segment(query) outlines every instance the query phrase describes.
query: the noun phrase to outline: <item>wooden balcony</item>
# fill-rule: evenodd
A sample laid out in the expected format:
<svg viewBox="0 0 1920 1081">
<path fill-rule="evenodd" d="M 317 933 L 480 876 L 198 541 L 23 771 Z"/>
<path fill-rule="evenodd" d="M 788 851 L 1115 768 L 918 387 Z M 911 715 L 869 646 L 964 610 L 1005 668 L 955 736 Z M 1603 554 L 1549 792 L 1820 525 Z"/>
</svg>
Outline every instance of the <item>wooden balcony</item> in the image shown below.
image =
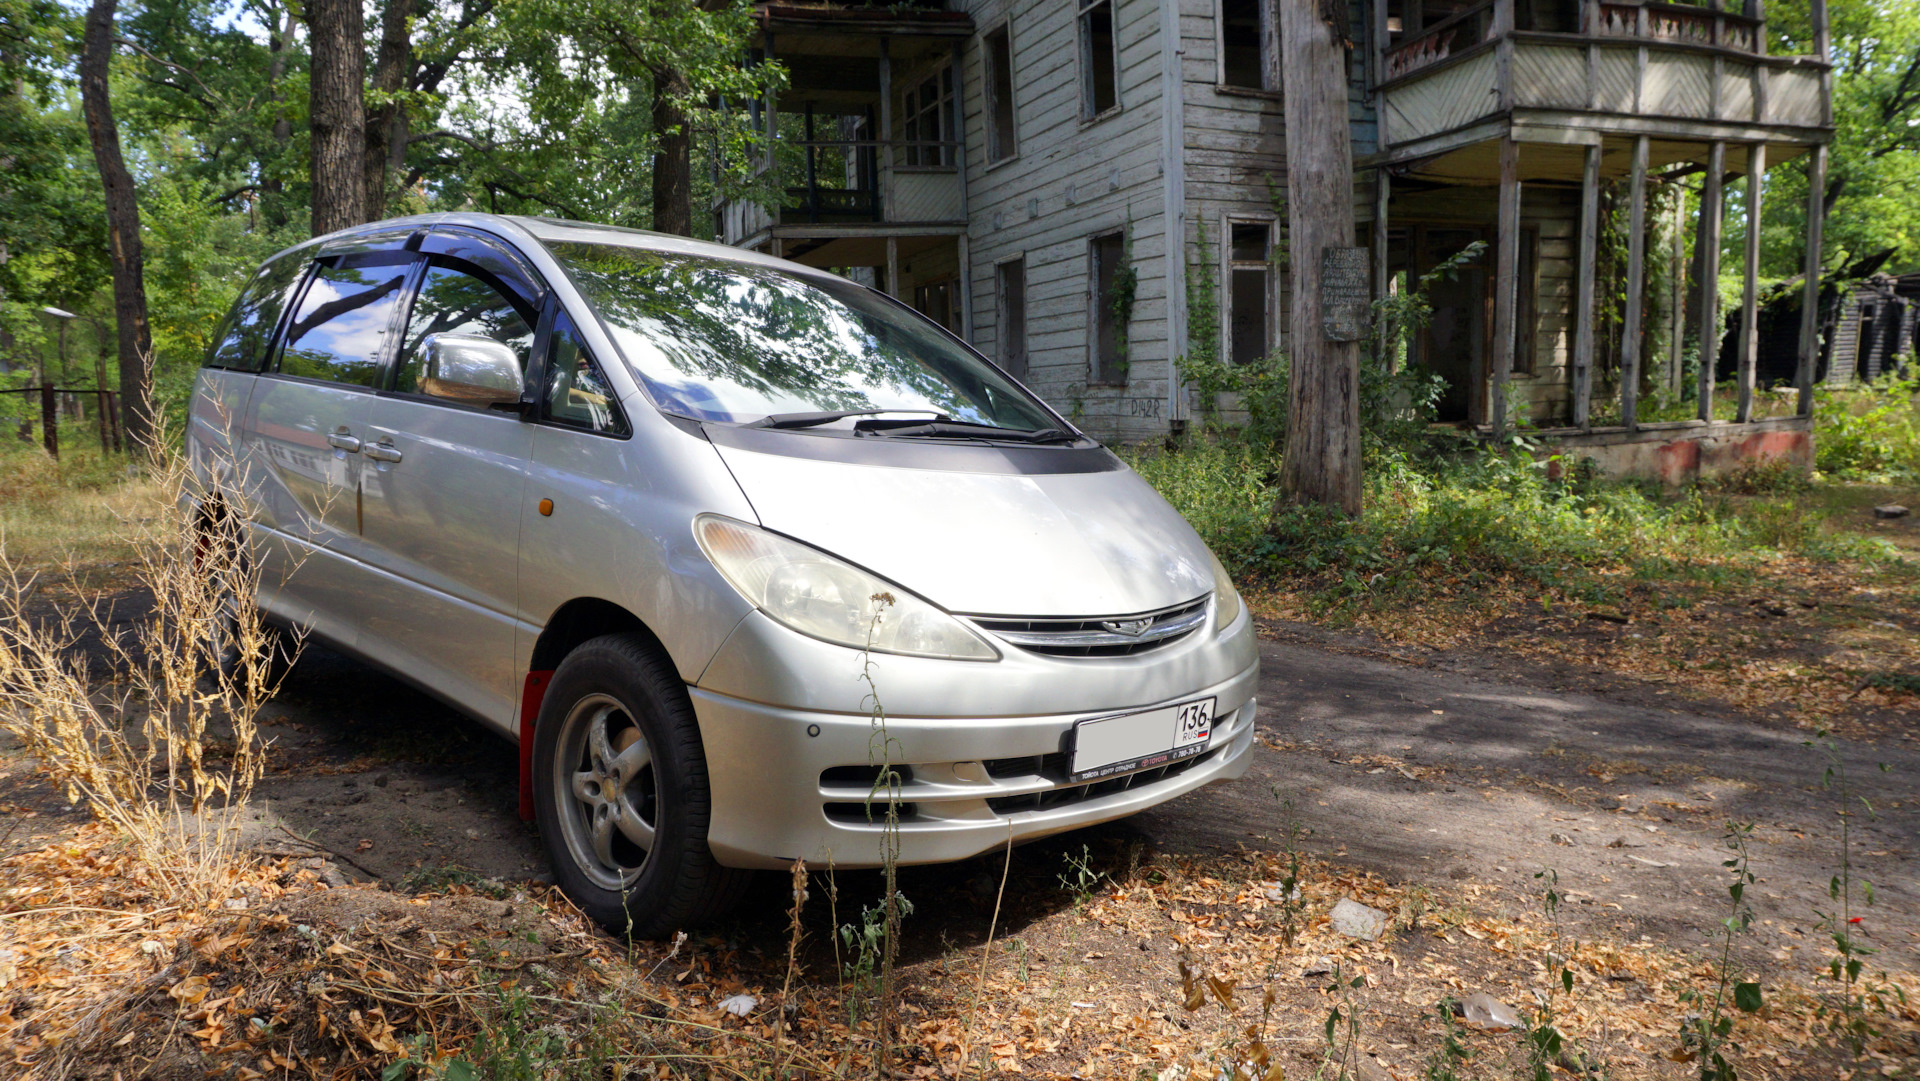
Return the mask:
<svg viewBox="0 0 1920 1081">
<path fill-rule="evenodd" d="M 1511 130 L 1518 138 L 1575 143 L 1599 135 L 1643 135 L 1672 139 L 1720 139 L 1809 145 L 1823 140 L 1831 123 L 1826 64 L 1813 57 L 1765 55 L 1765 23 L 1757 17 L 1713 8 L 1674 4 L 1589 0 L 1579 6 L 1577 31 L 1513 27 L 1513 8 L 1504 0 L 1495 0 L 1458 11 L 1383 50 L 1377 62 L 1382 148 L 1397 160 L 1443 152 Z"/>
<path fill-rule="evenodd" d="M 746 198 L 722 203 L 720 240 L 734 246 L 777 234 L 820 236 L 843 235 L 875 235 L 902 227 L 958 227 L 965 221 L 959 143 L 937 141 L 809 140 L 783 144 L 776 153 L 774 189 L 784 196 L 774 208 Z"/>
</svg>

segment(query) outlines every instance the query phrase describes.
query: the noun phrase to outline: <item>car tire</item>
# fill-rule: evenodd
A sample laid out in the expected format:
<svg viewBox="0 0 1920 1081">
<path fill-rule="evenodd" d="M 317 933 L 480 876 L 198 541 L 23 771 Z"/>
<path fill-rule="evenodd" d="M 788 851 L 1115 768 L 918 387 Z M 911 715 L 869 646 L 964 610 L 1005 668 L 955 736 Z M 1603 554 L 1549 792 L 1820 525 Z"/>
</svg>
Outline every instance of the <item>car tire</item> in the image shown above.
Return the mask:
<svg viewBox="0 0 1920 1081">
<path fill-rule="evenodd" d="M 535 731 L 533 762 L 536 819 L 559 886 L 589 916 L 618 936 L 652 940 L 721 916 L 738 900 L 753 873 L 719 866 L 706 844 L 712 802 L 697 722 L 683 682 L 647 639 L 637 634 L 615 634 L 592 639 L 566 655 L 545 692 Z"/>
</svg>

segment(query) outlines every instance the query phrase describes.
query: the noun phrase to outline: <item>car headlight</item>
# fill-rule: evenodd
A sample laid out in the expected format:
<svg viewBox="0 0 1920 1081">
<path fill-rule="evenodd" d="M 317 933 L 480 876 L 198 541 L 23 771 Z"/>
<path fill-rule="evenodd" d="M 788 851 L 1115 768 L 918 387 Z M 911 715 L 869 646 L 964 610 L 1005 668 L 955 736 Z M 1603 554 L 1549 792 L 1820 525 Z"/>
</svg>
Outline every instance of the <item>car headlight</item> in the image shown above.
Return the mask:
<svg viewBox="0 0 1920 1081">
<path fill-rule="evenodd" d="M 1237 618 L 1242 606 L 1241 600 L 1226 570 L 1216 556 L 1209 552 L 1214 580 L 1214 618 L 1213 629 L 1216 634 L 1223 630 Z"/>
<path fill-rule="evenodd" d="M 1000 654 L 974 632 L 937 607 L 869 573 L 815 549 L 732 519 L 702 514 L 695 522 L 695 535 L 706 556 L 741 595 L 773 619 L 797 632 L 839 645 L 881 652 L 961 660 L 996 661 Z"/>
</svg>

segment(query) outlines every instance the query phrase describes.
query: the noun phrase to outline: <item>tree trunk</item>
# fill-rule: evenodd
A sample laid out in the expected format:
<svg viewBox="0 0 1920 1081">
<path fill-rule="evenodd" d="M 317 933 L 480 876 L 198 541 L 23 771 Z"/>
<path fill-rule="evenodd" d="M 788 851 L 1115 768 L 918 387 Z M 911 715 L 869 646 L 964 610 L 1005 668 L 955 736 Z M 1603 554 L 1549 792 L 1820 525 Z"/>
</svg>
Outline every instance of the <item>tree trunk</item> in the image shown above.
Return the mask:
<svg viewBox="0 0 1920 1081">
<path fill-rule="evenodd" d="M 365 68 L 363 51 L 364 21 L 360 0 L 310 0 L 307 8 L 311 53 L 310 102 L 312 209 L 311 231 L 317 236 L 366 222 L 364 165 L 365 141 L 365 116 L 363 107 Z"/>
<path fill-rule="evenodd" d="M 679 80 L 673 72 L 656 72 L 653 83 L 652 120 L 656 143 L 652 174 L 652 227 L 656 232 L 692 236 L 691 191 L 691 140 L 685 113 L 672 99 L 673 92 L 679 88 Z"/>
<path fill-rule="evenodd" d="M 108 76 L 113 43 L 116 0 L 93 0 L 85 22 L 84 45 L 79 67 L 85 121 L 104 189 L 117 331 L 120 392 L 125 403 L 124 428 L 134 445 L 143 445 L 152 435 L 151 363 L 152 345 L 145 292 L 140 220 L 133 179 L 125 164 L 110 99 Z"/>
<path fill-rule="evenodd" d="M 1289 405 L 1287 439 L 1281 473 L 1282 500 L 1336 506 L 1352 516 L 1360 513 L 1362 476 L 1358 394 L 1360 342 L 1330 340 L 1323 331 L 1321 286 L 1323 253 L 1330 248 L 1353 247 L 1355 235 L 1346 56 L 1343 30 L 1324 21 L 1319 0 L 1280 0 L 1281 40 L 1286 43 L 1284 98 L 1291 273 Z"/>
<path fill-rule="evenodd" d="M 402 89 L 412 58 L 411 42 L 408 24 L 414 8 L 414 0 L 388 0 L 382 23 L 382 31 L 371 83 L 377 99 L 366 121 L 364 160 L 366 218 L 370 221 L 385 217 L 390 178 L 404 162 L 406 116 L 404 107 L 391 97 Z"/>
</svg>

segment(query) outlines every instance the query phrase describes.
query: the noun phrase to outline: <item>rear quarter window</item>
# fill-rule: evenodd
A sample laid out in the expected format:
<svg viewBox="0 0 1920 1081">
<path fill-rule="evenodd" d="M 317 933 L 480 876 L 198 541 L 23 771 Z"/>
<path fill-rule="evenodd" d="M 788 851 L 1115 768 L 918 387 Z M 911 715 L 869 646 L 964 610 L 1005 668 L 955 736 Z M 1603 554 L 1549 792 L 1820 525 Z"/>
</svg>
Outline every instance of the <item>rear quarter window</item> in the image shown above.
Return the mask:
<svg viewBox="0 0 1920 1081">
<path fill-rule="evenodd" d="M 264 265 L 256 272 L 222 322 L 204 362 L 205 367 L 258 372 L 267 361 L 271 337 L 286 303 L 306 264 L 304 259 L 293 256 L 283 256 Z"/>
</svg>

